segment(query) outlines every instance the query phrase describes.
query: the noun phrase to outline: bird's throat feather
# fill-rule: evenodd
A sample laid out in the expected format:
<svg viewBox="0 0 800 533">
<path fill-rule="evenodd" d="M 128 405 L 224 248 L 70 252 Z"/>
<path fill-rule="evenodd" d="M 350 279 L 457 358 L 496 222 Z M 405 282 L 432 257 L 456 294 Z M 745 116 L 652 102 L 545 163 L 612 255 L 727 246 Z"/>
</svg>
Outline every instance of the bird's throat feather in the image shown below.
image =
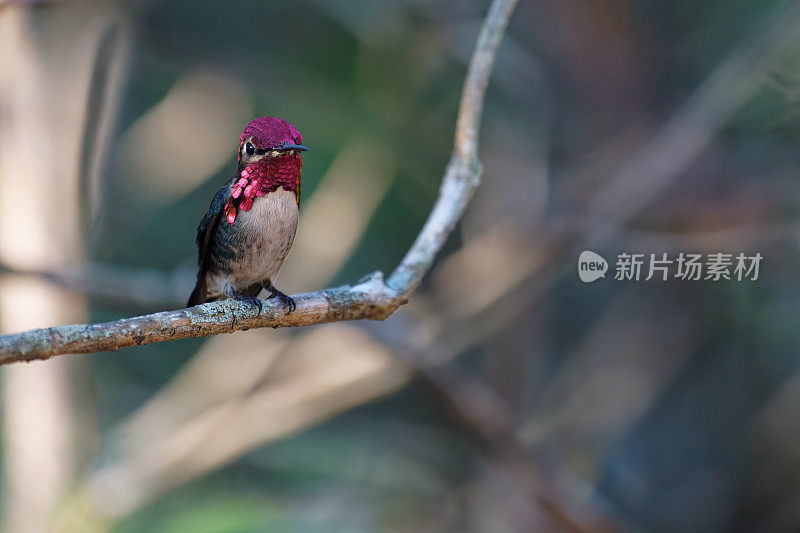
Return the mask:
<svg viewBox="0 0 800 533">
<path fill-rule="evenodd" d="M 300 196 L 300 184 L 302 161 L 298 154 L 287 154 L 274 157 L 265 157 L 245 167 L 240 173 L 231 190 L 231 194 L 224 208 L 225 219 L 230 225 L 235 222 L 239 210 L 249 211 L 253 204 L 254 199 L 275 191 L 281 187 L 285 190 L 295 192 L 298 204 Z"/>
</svg>

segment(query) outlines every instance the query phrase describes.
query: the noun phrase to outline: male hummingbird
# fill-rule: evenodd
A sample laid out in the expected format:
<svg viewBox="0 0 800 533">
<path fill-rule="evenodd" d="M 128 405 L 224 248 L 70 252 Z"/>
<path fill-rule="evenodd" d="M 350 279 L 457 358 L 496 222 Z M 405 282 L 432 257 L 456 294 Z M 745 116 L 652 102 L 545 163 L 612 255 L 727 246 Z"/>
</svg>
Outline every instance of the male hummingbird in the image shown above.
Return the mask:
<svg viewBox="0 0 800 533">
<path fill-rule="evenodd" d="M 302 136 L 291 124 L 279 118 L 261 117 L 250 122 L 240 136 L 237 173 L 215 196 L 197 231 L 198 260 L 199 268 L 196 285 L 186 306 L 192 306 L 221 298 L 233 298 L 250 301 L 261 311 L 261 303 L 257 296 L 262 289 L 270 290 L 270 297 L 278 297 L 291 313 L 295 307 L 293 299 L 275 288 L 273 283 L 293 243 L 299 218 L 300 183 L 302 162 L 299 154 L 308 149 L 302 145 Z"/>
</svg>

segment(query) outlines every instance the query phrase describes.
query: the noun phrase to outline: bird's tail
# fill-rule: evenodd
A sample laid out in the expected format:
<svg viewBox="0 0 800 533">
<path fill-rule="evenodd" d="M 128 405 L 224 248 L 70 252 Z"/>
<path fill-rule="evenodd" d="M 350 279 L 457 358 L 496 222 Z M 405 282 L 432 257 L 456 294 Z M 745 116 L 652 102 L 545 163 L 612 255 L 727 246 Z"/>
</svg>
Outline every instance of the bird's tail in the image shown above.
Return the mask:
<svg viewBox="0 0 800 533">
<path fill-rule="evenodd" d="M 205 273 L 201 272 L 198 275 L 198 279 L 195 287 L 187 303 L 187 307 L 198 305 L 206 302 L 206 279 Z"/>
</svg>

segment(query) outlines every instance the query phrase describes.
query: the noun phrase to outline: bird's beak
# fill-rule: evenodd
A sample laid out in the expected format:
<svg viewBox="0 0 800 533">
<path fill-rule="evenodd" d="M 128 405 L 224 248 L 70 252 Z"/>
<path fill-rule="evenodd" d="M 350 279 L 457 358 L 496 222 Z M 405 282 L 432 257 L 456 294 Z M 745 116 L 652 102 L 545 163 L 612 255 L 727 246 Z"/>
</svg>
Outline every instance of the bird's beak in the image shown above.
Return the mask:
<svg viewBox="0 0 800 533">
<path fill-rule="evenodd" d="M 301 151 L 308 151 L 308 148 L 302 145 L 287 143 L 285 143 L 276 148 L 276 149 L 280 151 L 296 150 Z"/>
</svg>

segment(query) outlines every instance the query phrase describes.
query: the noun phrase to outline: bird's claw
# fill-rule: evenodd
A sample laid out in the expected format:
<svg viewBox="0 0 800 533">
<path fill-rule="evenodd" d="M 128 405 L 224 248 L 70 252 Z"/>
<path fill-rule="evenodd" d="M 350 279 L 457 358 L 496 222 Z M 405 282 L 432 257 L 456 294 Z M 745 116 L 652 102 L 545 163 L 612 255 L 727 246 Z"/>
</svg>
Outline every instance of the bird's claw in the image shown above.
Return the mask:
<svg viewBox="0 0 800 533">
<path fill-rule="evenodd" d="M 287 314 L 291 314 L 296 308 L 296 305 L 293 298 L 274 288 L 271 289 L 272 293 L 270 298 L 278 298 L 282 302 L 284 306 L 288 308 Z"/>
<path fill-rule="evenodd" d="M 263 303 L 258 297 L 254 296 L 250 296 L 236 295 L 235 298 L 238 301 L 242 301 L 250 303 L 253 306 L 257 307 L 258 311 L 257 316 L 260 316 L 263 308 Z"/>
</svg>

